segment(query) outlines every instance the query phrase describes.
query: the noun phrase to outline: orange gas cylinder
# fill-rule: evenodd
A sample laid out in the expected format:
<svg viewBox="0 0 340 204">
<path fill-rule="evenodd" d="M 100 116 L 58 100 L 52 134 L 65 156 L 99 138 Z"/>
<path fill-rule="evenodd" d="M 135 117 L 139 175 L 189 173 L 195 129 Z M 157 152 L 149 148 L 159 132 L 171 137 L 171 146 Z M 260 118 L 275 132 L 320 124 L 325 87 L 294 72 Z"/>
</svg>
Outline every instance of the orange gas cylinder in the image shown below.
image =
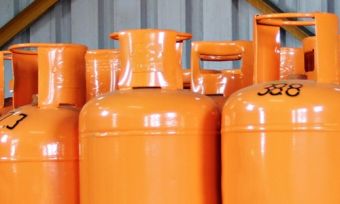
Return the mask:
<svg viewBox="0 0 340 204">
<path fill-rule="evenodd" d="M 192 42 L 191 58 L 192 82 L 192 91 L 198 93 L 207 95 L 213 98 L 218 105 L 221 110 L 225 101 L 231 94 L 240 89 L 252 84 L 253 70 L 253 43 L 249 41 L 227 41 L 215 42 L 201 41 L 201 42 Z M 209 61 L 228 61 L 239 60 L 242 59 L 242 63 L 241 68 L 237 69 L 213 70 L 205 70 L 200 67 L 200 60 Z"/>
<path fill-rule="evenodd" d="M 229 98 L 223 109 L 222 120 L 222 182 L 223 202 L 235 204 L 318 204 L 322 203 L 333 204 L 340 204 L 340 136 L 340 118 L 338 114 L 340 110 L 340 86 L 335 84 L 339 81 L 338 77 L 338 45 L 337 41 L 338 21 L 336 15 L 324 13 L 282 13 L 255 16 L 254 23 L 255 60 L 254 79 L 257 84 L 237 92 Z M 315 25 L 316 38 L 315 45 L 315 69 L 308 71 L 314 74 L 308 75 L 310 80 L 290 80 L 272 81 L 279 79 L 279 54 L 277 50 L 280 45 L 277 37 L 281 26 L 291 26 L 289 25 L 306 26 Z M 295 20 L 301 18 L 309 18 L 303 21 Z"/>
<path fill-rule="evenodd" d="M 11 53 L 8 51 L 0 51 L 0 115 L 2 115 L 13 109 L 12 98 L 12 97 L 5 98 L 5 63 L 4 65 L 5 60 L 12 60 Z"/>
<path fill-rule="evenodd" d="M 38 67 L 38 99 L 37 104 L 21 106 L 0 118 L 0 204 L 17 204 L 21 203 L 34 204 L 79 204 L 78 154 L 78 120 L 79 110 L 85 101 L 85 58 L 86 46 L 70 44 L 19 44 L 9 47 L 13 53 L 28 52 L 36 52 Z M 21 50 L 24 48 L 36 48 L 36 51 Z"/>
<path fill-rule="evenodd" d="M 306 77 L 304 67 L 304 53 L 303 48 L 282 47 L 280 49 L 280 78 L 281 80 L 290 79 L 306 79 Z"/>
<path fill-rule="evenodd" d="M 170 30 L 146 30 L 130 30 L 112 34 L 112 38 L 119 39 L 121 59 L 121 72 L 119 78 L 119 90 L 105 96 L 99 97 L 88 102 L 81 111 L 80 120 L 80 152 L 81 204 L 105 204 L 109 203 L 122 204 L 189 204 L 219 204 L 219 195 L 217 170 L 217 162 L 218 126 L 219 114 L 213 101 L 208 97 L 181 89 L 183 81 L 177 75 L 182 69 L 178 60 L 175 45 L 184 35 Z"/>
<path fill-rule="evenodd" d="M 119 59 L 119 53 L 118 49 L 104 49 L 100 50 L 93 50 L 87 51 L 85 58 L 86 62 L 86 95 L 87 101 L 95 97 L 106 93 L 111 92 L 117 89 L 118 82 L 118 76 L 120 68 Z"/>
<path fill-rule="evenodd" d="M 31 104 L 33 95 L 37 94 L 38 90 L 38 70 L 37 57 L 37 53 L 29 50 L 16 49 L 12 49 L 12 66 L 14 79 L 13 94 L 13 106 L 16 108 L 24 105 Z"/>
</svg>

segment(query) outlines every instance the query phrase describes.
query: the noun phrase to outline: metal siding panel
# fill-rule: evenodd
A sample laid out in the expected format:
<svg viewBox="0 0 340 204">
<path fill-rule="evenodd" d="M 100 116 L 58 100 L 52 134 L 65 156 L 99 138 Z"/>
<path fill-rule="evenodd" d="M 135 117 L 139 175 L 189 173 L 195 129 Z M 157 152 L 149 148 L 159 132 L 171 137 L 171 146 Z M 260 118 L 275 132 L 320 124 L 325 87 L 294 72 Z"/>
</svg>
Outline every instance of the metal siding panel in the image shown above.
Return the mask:
<svg viewBox="0 0 340 204">
<path fill-rule="evenodd" d="M 67 0 L 59 0 L 59 2 L 56 6 L 55 10 L 56 26 L 56 42 L 59 42 L 70 43 L 72 38 L 71 33 L 72 28 L 71 25 L 71 1 Z"/>
<path fill-rule="evenodd" d="M 340 1 L 333 1 L 333 9 L 334 13 L 338 15 L 339 17 L 340 15 Z"/>
<path fill-rule="evenodd" d="M 9 84 L 11 79 L 13 79 L 12 66 L 10 61 L 5 61 L 4 66 L 5 70 L 4 71 L 5 78 L 4 82 L 5 94 L 6 99 L 8 97 L 12 97 L 12 93 L 9 92 Z"/>
<path fill-rule="evenodd" d="M 55 42 L 56 40 L 56 35 L 55 22 L 56 24 L 54 13 L 55 12 L 52 8 L 48 13 L 45 14 L 36 21 L 30 28 L 30 42 Z"/>
<path fill-rule="evenodd" d="M 157 28 L 158 26 L 158 9 L 157 11 L 158 5 L 158 0 L 147 0 L 145 1 L 144 1 L 146 9 L 146 27 L 149 28 Z"/>
<path fill-rule="evenodd" d="M 14 9 L 14 5 L 15 1 L 11 0 L 1 0 L 0 13 L 0 26 L 3 26 L 5 24 L 13 17 L 15 13 Z"/>
<path fill-rule="evenodd" d="M 128 1 L 124 0 L 114 0 L 114 14 L 113 12 L 114 18 L 114 25 L 115 31 L 119 31 L 129 29 L 133 29 L 140 28 L 141 26 L 141 19 L 140 21 L 141 13 L 141 6 L 140 1 L 136 0 L 132 0 Z"/>
<path fill-rule="evenodd" d="M 238 26 L 237 24 L 238 30 L 238 39 L 251 40 L 253 39 L 253 23 L 254 15 L 261 13 L 257 10 L 257 9 L 253 7 L 248 3 L 244 0 L 240 0 L 239 2 L 238 19 Z"/>
<path fill-rule="evenodd" d="M 71 27 L 72 42 L 77 43 L 86 44 L 90 49 L 94 49 L 98 48 L 99 37 L 98 36 L 99 31 L 98 30 L 98 1 L 90 0 L 71 0 L 71 21 L 72 29 Z"/>
<path fill-rule="evenodd" d="M 3 22 L 2 23 L 4 24 L 10 20 L 12 18 L 19 12 L 32 2 L 34 0 L 15 0 L 13 1 L 10 0 L 6 1 L 12 3 L 10 4 L 3 4 L 7 6 L 1 6 L 3 10 L 4 8 L 9 9 L 6 11 L 0 12 L 0 17 Z M 20 33 L 7 43 L 4 47 L 5 50 L 9 45 L 14 44 L 28 42 L 29 40 L 29 28 Z M 9 91 L 9 81 L 13 78 L 12 74 L 11 63 L 7 61 L 5 63 L 5 97 L 11 97 L 12 95 Z"/>
<path fill-rule="evenodd" d="M 191 67 L 190 66 L 190 62 L 191 44 L 192 41 L 199 41 L 203 40 L 203 0 L 187 0 L 185 6 L 185 20 L 186 32 L 192 33 L 192 40 L 190 40 L 185 43 L 184 50 L 184 54 L 185 56 L 183 66 L 187 68 Z"/>
<path fill-rule="evenodd" d="M 113 32 L 114 30 L 114 4 L 112 0 L 100 0 L 99 3 L 99 30 L 99 48 L 113 48 L 114 46 L 114 41 L 109 38 L 109 34 Z"/>
<path fill-rule="evenodd" d="M 158 5 L 158 28 L 163 29 L 173 29 L 179 31 L 185 32 L 185 22 L 186 24 L 185 17 L 185 1 L 183 0 L 175 0 L 171 1 L 165 0 L 158 0 L 157 7 Z"/>
<path fill-rule="evenodd" d="M 108 38 L 108 34 L 114 31 L 145 27 L 151 28 L 172 29 L 190 32 L 193 34 L 193 40 L 221 40 L 242 39 L 251 40 L 253 37 L 253 15 L 260 13 L 246 1 L 242 0 L 175 0 L 173 1 L 163 0 L 73 0 L 60 0 L 58 5 L 34 24 L 31 28 L 24 31 L 14 38 L 10 43 L 17 43 L 30 41 L 49 41 L 82 43 L 88 45 L 90 49 L 101 48 L 112 48 L 117 44 Z M 340 14 L 340 2 L 319 0 L 314 1 L 306 0 L 270 0 L 284 11 L 296 12 L 311 11 L 329 11 Z M 34 0 L 2 0 L 2 5 L 0 11 L 0 23 L 4 24 L 6 22 L 18 12 Z M 285 44 L 288 46 L 300 46 L 300 42 L 288 33 L 285 37 Z M 190 48 L 190 43 L 185 46 L 184 59 L 184 66 L 189 66 Z"/>
<path fill-rule="evenodd" d="M 29 42 L 29 37 L 30 35 L 29 28 L 28 28 L 21 32 L 16 36 L 9 42 L 8 41 L 8 45 L 13 44 L 28 42 Z M 34 0 L 14 0 L 13 2 L 14 6 L 13 7 L 14 11 L 14 15 L 11 17 L 13 17 L 32 2 Z"/>
<path fill-rule="evenodd" d="M 223 40 L 232 39 L 232 16 L 231 18 L 232 10 L 231 1 L 217 0 L 203 0 L 203 36 L 204 40 Z"/>
<path fill-rule="evenodd" d="M 192 40 L 194 41 L 199 40 L 203 40 L 203 0 L 188 0 L 186 4 L 186 11 L 185 9 L 186 15 L 186 28 L 187 32 L 189 32 L 193 34 L 193 36 Z"/>
<path fill-rule="evenodd" d="M 209 41 L 232 40 L 232 1 L 214 0 L 203 0 L 203 39 Z M 202 66 L 207 69 L 219 69 L 232 68 L 232 63 L 228 62 L 202 62 Z"/>
<path fill-rule="evenodd" d="M 282 46 L 289 47 L 299 47 L 301 46 L 301 42 L 289 33 L 283 30 L 282 29 L 281 34 Z M 298 12 L 299 10 L 299 2 L 295 0 L 288 0 L 284 1 L 280 0 L 276 5 L 282 10 L 286 12 Z"/>
<path fill-rule="evenodd" d="M 114 27 L 113 27 L 115 32 L 124 30 L 129 29 L 137 29 L 141 27 L 141 19 L 140 21 L 141 13 L 141 6 L 140 1 L 136 0 L 132 0 L 128 1 L 124 0 L 114 0 L 113 17 L 114 15 L 113 23 Z M 114 47 L 118 47 L 118 43 L 114 40 Z"/>
<path fill-rule="evenodd" d="M 299 0 L 298 2 L 299 6 L 298 7 L 298 11 L 303 12 L 311 12 L 320 11 L 324 11 L 326 10 L 323 10 L 327 8 L 324 3 L 328 3 L 324 0 L 312 0 L 314 1 L 308 0 Z"/>
<path fill-rule="evenodd" d="M 157 5 L 157 28 L 162 29 L 172 29 L 177 31 L 186 32 L 186 4 L 184 0 L 175 0 L 171 1 L 165 0 L 158 0 Z M 185 67 L 189 66 L 190 58 L 190 54 L 188 51 L 187 47 L 190 46 L 186 41 L 183 47 L 183 51 L 182 62 Z"/>
</svg>

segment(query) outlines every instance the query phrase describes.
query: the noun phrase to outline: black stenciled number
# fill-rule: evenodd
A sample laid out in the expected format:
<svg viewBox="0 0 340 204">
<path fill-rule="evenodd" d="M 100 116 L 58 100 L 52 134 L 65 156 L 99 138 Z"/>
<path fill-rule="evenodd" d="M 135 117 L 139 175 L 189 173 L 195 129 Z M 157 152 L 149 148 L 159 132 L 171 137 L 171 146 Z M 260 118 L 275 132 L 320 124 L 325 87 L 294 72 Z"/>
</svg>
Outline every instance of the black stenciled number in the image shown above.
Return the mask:
<svg viewBox="0 0 340 204">
<path fill-rule="evenodd" d="M 300 88 L 304 87 L 303 86 L 302 84 L 290 84 L 287 89 L 285 93 L 286 93 L 286 95 L 293 97 L 298 96 L 300 93 Z"/>
<path fill-rule="evenodd" d="M 284 90 L 285 87 L 286 89 L 284 93 L 288 96 L 293 97 L 300 95 L 300 89 L 304 86 L 301 84 L 297 83 L 289 84 L 289 86 L 287 83 L 279 83 L 277 84 L 273 84 L 265 86 L 263 92 L 260 92 L 256 93 L 260 96 L 263 96 L 267 94 L 269 94 L 273 96 L 280 95 L 282 95 L 282 93 Z M 287 84 L 288 86 L 287 88 Z"/>
<path fill-rule="evenodd" d="M 14 124 L 15 125 L 10 126 L 8 125 L 5 127 L 11 130 L 15 128 L 19 123 L 27 117 L 27 114 L 21 113 L 18 115 L 22 117 L 21 118 L 17 120 Z"/>
<path fill-rule="evenodd" d="M 274 96 L 277 95 L 282 95 L 283 88 L 287 86 L 287 84 L 285 83 L 279 83 L 277 84 L 272 84 L 265 87 L 264 86 L 265 91 L 264 92 L 260 92 L 256 93 L 260 96 L 263 96 L 269 93 L 269 94 Z"/>
</svg>

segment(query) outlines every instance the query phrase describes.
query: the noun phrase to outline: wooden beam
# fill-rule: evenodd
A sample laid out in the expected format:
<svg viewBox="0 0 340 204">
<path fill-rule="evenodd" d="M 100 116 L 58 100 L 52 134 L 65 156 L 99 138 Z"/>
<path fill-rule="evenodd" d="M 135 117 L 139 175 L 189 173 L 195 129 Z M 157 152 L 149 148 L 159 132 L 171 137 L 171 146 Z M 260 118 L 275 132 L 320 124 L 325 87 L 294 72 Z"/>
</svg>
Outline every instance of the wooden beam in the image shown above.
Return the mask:
<svg viewBox="0 0 340 204">
<path fill-rule="evenodd" d="M 1 47 L 6 44 L 6 43 L 20 32 L 26 28 L 30 25 L 42 15 L 51 8 L 54 4 L 58 2 L 58 0 L 34 0 L 32 3 L 14 17 L 7 23 L 2 27 L 0 29 L 0 47 Z"/>
<path fill-rule="evenodd" d="M 268 0 L 247 0 L 247 2 L 251 4 L 251 5 L 259 10 L 264 14 L 273 13 L 283 13 L 284 11 L 279 8 L 273 4 L 273 3 Z M 306 37 L 315 35 L 313 33 L 304 27 L 299 26 L 285 26 L 284 29 L 290 33 L 296 38 L 300 40 L 301 40 Z"/>
</svg>

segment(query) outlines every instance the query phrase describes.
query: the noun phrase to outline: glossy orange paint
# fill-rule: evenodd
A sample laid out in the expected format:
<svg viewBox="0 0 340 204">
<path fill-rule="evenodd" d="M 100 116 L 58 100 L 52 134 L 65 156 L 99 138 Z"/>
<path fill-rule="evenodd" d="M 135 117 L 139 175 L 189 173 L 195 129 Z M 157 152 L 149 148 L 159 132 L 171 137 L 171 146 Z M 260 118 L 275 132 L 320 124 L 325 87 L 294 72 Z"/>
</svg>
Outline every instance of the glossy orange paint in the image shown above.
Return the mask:
<svg viewBox="0 0 340 204">
<path fill-rule="evenodd" d="M 252 84 L 253 70 L 253 43 L 249 41 L 223 41 L 219 42 L 200 41 L 192 43 L 191 58 L 192 85 L 191 89 L 194 92 L 211 96 L 222 110 L 225 101 L 231 94 L 240 89 Z M 209 61 L 225 61 L 242 60 L 242 64 L 240 68 L 235 69 L 215 70 L 205 70 L 200 67 L 200 60 Z"/>
<path fill-rule="evenodd" d="M 189 89 L 190 91 L 191 87 L 191 70 L 189 69 L 183 69 L 183 89 Z"/>
<path fill-rule="evenodd" d="M 191 74 L 190 69 L 183 68 L 182 72 L 183 88 L 184 89 L 190 89 L 191 85 Z M 183 46 L 184 40 L 187 40 L 191 39 L 191 34 L 189 35 L 184 35 L 187 36 L 183 38 L 183 40 L 177 41 L 176 44 L 176 49 L 179 56 L 178 57 L 179 62 L 181 67 L 182 67 L 182 60 Z"/>
<path fill-rule="evenodd" d="M 314 54 L 315 44 L 315 37 L 308 37 L 304 39 L 303 39 L 302 43 L 303 45 L 304 61 L 304 65 L 305 63 L 304 69 L 308 71 L 309 70 L 314 70 L 315 68 L 315 63 L 318 63 L 316 62 L 315 62 L 314 58 L 315 52 Z M 310 78 L 313 77 L 314 73 L 312 72 L 307 72 L 307 76 L 308 74 Z M 338 35 L 338 42 L 340 46 L 340 35 Z M 340 76 L 337 77 L 340 79 Z M 340 74 L 340 72 L 337 73 Z M 339 68 L 340 70 L 340 67 Z"/>
<path fill-rule="evenodd" d="M 24 105 L 31 104 L 33 95 L 37 94 L 38 90 L 38 74 L 37 53 L 34 51 L 30 51 L 19 49 L 11 49 L 12 57 L 12 65 L 14 82 L 13 91 L 13 106 L 16 108 Z"/>
<path fill-rule="evenodd" d="M 280 78 L 281 80 L 290 79 L 306 79 L 306 77 L 304 67 L 304 53 L 303 48 L 284 47 L 280 47 Z"/>
<path fill-rule="evenodd" d="M 338 21 L 336 15 L 324 13 L 286 13 L 261 15 L 255 17 L 254 35 L 255 43 L 255 80 L 257 84 L 237 92 L 229 98 L 223 109 L 222 120 L 222 182 L 223 202 L 237 204 L 287 204 L 299 204 L 303 203 L 314 204 L 324 203 L 331 204 L 340 203 L 340 156 L 340 137 L 340 118 L 338 114 L 340 107 L 338 103 L 340 95 L 340 86 L 336 85 L 338 68 L 338 45 L 337 41 Z M 315 68 L 312 75 L 308 75 L 310 80 L 291 80 L 271 81 L 279 79 L 279 57 L 277 51 L 279 44 L 277 36 L 280 26 L 287 25 L 315 25 L 316 34 L 315 47 Z M 295 19 L 299 17 L 311 19 L 307 21 L 286 20 L 286 18 Z"/>
<path fill-rule="evenodd" d="M 201 60 L 208 61 L 220 61 L 225 60 L 223 61 L 239 60 L 240 57 L 238 56 L 221 56 L 205 55 L 201 55 Z M 191 69 L 183 69 L 183 88 L 186 89 L 191 89 Z"/>
<path fill-rule="evenodd" d="M 153 41 L 149 43 L 147 47 L 144 47 L 143 39 L 149 42 L 149 38 L 153 39 L 152 35 L 139 36 L 141 39 L 135 39 L 135 43 L 131 45 L 126 42 L 127 38 L 119 39 L 125 35 L 123 34 L 129 35 L 132 30 L 122 31 L 123 32 L 113 33 L 109 36 L 112 38 L 127 46 L 123 47 L 120 44 L 121 60 L 122 62 L 121 67 L 130 67 L 121 74 L 119 82 L 120 89 L 124 89 L 124 87 L 137 86 L 139 84 L 143 84 L 143 86 L 154 87 L 167 87 L 173 89 L 183 88 L 183 73 L 182 69 L 176 69 L 182 66 L 181 58 L 182 54 L 181 49 L 183 41 L 191 38 L 191 34 L 188 33 L 176 32 L 175 45 L 170 44 L 160 45 L 163 46 L 169 46 L 167 47 L 162 47 L 157 43 Z M 175 52 L 169 52 L 166 57 L 153 55 L 159 51 L 168 49 L 172 51 L 175 47 Z M 150 64 L 150 70 L 141 72 L 137 70 L 139 69 L 143 70 L 144 64 Z M 156 63 L 160 63 L 164 66 L 163 70 L 156 69 L 157 65 Z M 143 52 L 146 56 L 136 58 L 130 57 L 135 55 L 144 56 L 138 52 Z M 135 75 L 132 79 L 131 74 L 134 70 Z M 152 32 L 154 29 L 144 29 Z M 152 51 L 153 52 L 148 52 L 147 48 Z M 157 77 L 161 75 L 165 77 Z M 168 67 L 175 67 L 172 69 Z M 142 49 L 138 48 L 142 46 Z M 164 63 L 165 60 L 168 63 Z M 155 63 L 151 61 L 155 61 Z M 124 53 L 129 52 L 131 53 Z"/>
<path fill-rule="evenodd" d="M 34 52 L 37 57 L 38 73 L 38 100 L 36 104 L 22 106 L 8 113 L 0 118 L 0 204 L 16 204 L 20 203 L 37 204 L 61 204 L 79 204 L 78 146 L 78 122 L 79 110 L 85 101 L 85 59 L 86 47 L 81 45 L 67 44 L 18 44 L 10 47 L 11 52 L 19 52 L 26 48 L 35 48 Z"/>
<path fill-rule="evenodd" d="M 2 115 L 13 109 L 12 98 L 5 98 L 5 63 L 4 65 L 5 60 L 12 60 L 11 53 L 8 51 L 0 51 L 0 115 Z"/>
<path fill-rule="evenodd" d="M 118 85 L 118 75 L 120 70 L 119 53 L 118 49 L 104 49 L 100 50 L 91 50 L 87 51 L 85 58 L 86 62 L 86 95 L 87 101 L 97 96 L 116 90 Z"/>
<path fill-rule="evenodd" d="M 109 203 L 122 204 L 147 204 L 152 203 L 175 204 L 215 204 L 220 203 L 219 180 L 217 167 L 219 114 L 213 101 L 208 97 L 185 90 L 181 90 L 182 79 L 177 76 L 182 70 L 176 49 L 176 42 L 181 36 L 177 32 L 169 30 L 157 30 L 146 29 L 124 31 L 113 35 L 119 39 L 121 58 L 121 73 L 119 77 L 119 90 L 107 95 L 99 97 L 88 102 L 81 111 L 80 120 L 80 150 L 81 204 L 105 204 Z"/>
</svg>

